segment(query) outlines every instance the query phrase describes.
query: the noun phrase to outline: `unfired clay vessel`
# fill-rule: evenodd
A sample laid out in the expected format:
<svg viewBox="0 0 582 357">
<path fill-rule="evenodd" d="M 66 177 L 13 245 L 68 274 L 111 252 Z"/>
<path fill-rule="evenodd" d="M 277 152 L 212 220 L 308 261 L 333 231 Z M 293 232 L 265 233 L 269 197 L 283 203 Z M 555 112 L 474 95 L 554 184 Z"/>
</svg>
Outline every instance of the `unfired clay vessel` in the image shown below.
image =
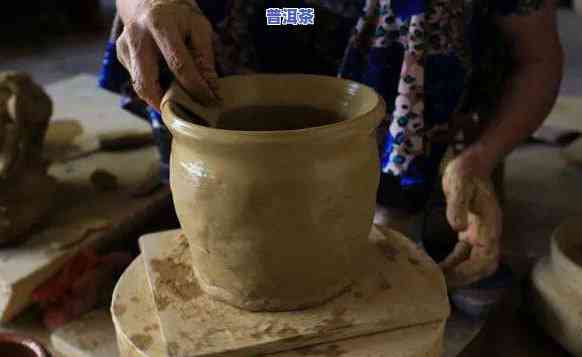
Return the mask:
<svg viewBox="0 0 582 357">
<path fill-rule="evenodd" d="M 531 276 L 533 313 L 538 321 L 548 333 L 552 336 L 574 356 L 582 357 L 582 217 L 576 217 L 563 223 L 553 234 L 549 256 L 540 260 L 534 268 Z"/>
<path fill-rule="evenodd" d="M 43 218 L 51 208 L 51 202 L 56 189 L 56 181 L 46 174 L 46 164 L 42 158 L 44 139 L 52 112 L 52 102 L 49 96 L 27 74 L 19 72 L 0 72 L 0 244 L 18 240 Z"/>
<path fill-rule="evenodd" d="M 170 179 L 176 211 L 190 244 L 195 272 L 205 292 L 216 298 L 241 308 L 256 311 L 279 311 L 311 307 L 336 296 L 350 286 L 371 227 L 379 175 L 378 153 L 374 131 L 385 114 L 385 103 L 372 89 L 354 82 L 329 77 L 302 75 L 253 75 L 228 77 L 220 80 L 219 90 L 224 102 L 218 107 L 204 108 L 193 101 L 175 84 L 164 98 L 162 105 L 163 118 L 173 136 Z M 337 122 L 316 127 L 308 127 L 316 121 L 320 124 L 333 117 Z M 230 130 L 207 127 L 208 123 L 213 126 L 253 130 Z M 293 129 L 259 131 L 278 128 Z"/>
</svg>

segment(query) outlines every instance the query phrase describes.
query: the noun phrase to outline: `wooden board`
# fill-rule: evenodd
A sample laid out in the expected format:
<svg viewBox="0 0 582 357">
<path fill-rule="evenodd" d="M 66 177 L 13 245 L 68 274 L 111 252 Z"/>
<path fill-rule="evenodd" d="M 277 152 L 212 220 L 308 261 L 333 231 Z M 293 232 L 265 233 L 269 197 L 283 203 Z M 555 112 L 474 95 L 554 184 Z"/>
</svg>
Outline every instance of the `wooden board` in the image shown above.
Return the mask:
<svg viewBox="0 0 582 357">
<path fill-rule="evenodd" d="M 116 330 L 118 343 L 121 357 L 184 357 L 184 356 L 167 354 L 155 313 L 156 309 L 153 301 L 153 297 L 149 289 L 142 257 L 140 255 L 126 271 L 117 284 L 111 309 Z M 278 353 L 269 355 L 271 357 L 299 357 L 303 356 L 322 357 L 437 357 L 441 355 L 443 334 L 445 320 L 433 323 L 405 328 L 399 330 L 314 346 L 298 350 Z"/>
<path fill-rule="evenodd" d="M 100 309 L 87 314 L 78 320 L 68 324 L 58 329 L 51 334 L 51 342 L 53 347 L 56 351 L 64 356 L 71 357 L 114 357 L 118 356 L 118 351 L 114 329 L 109 309 Z"/>
<path fill-rule="evenodd" d="M 371 243 L 369 251 L 361 263 L 363 274 L 347 293 L 319 307 L 300 311 L 272 313 L 254 313 L 238 309 L 211 299 L 200 290 L 192 271 L 190 254 L 186 238 L 177 231 L 149 235 L 139 239 L 148 278 L 155 300 L 157 313 L 163 337 L 172 352 L 185 356 L 216 356 L 247 355 L 272 353 L 327 342 L 444 320 L 449 316 L 449 306 L 444 280 L 437 266 L 413 244 L 396 232 L 389 232 L 385 235 L 374 227 L 370 239 L 378 245 Z"/>
<path fill-rule="evenodd" d="M 165 188 L 144 197 L 134 197 L 131 193 L 152 175 L 152 165 L 158 161 L 158 152 L 153 146 L 137 150 L 115 153 L 101 153 L 64 164 L 55 164 L 48 171 L 59 180 L 59 192 L 52 215 L 41 229 L 32 234 L 25 244 L 0 250 L 0 322 L 8 322 L 31 304 L 31 292 L 58 271 L 79 249 L 89 246 L 99 247 L 126 237 L 127 233 L 143 224 L 169 200 L 169 189 Z M 83 133 L 108 132 L 123 129 L 150 130 L 148 124 L 119 108 L 119 98 L 96 87 L 97 79 L 92 76 L 81 76 L 54 85 L 47 88 L 55 104 L 55 117 L 80 120 Z M 105 170 L 118 179 L 118 189 L 101 193 L 90 181 L 91 174 L 98 169 Z M 58 125 L 58 119 L 51 125 Z"/>
</svg>

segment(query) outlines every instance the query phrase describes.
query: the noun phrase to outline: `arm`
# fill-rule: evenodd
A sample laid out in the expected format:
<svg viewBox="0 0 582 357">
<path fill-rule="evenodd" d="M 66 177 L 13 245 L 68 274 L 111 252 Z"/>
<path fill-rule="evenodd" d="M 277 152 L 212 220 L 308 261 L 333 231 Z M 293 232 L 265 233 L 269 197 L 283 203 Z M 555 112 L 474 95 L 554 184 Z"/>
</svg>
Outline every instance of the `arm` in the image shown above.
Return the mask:
<svg viewBox="0 0 582 357">
<path fill-rule="evenodd" d="M 514 70 L 505 87 L 498 107 L 481 137 L 447 165 L 443 175 L 443 188 L 447 201 L 447 218 L 452 227 L 458 232 L 459 242 L 450 256 L 441 263 L 449 287 L 465 286 L 494 273 L 498 267 L 500 254 L 500 240 L 502 233 L 502 213 L 491 183 L 490 176 L 497 163 L 541 124 L 554 104 L 561 80 L 563 55 L 557 32 L 553 0 L 544 0 L 542 7 L 527 14 L 508 16 L 498 19 L 498 25 L 511 44 L 512 56 L 514 60 Z"/>
<path fill-rule="evenodd" d="M 480 164 L 478 175 L 488 177 L 499 161 L 540 126 L 553 106 L 559 89 L 562 76 L 563 53 L 557 30 L 554 0 L 544 0 L 541 8 L 532 10 L 528 14 L 499 17 L 496 22 L 511 44 L 514 69 L 503 91 L 502 97 L 494 117 L 480 138 L 461 155 L 471 160 L 477 160 Z"/>
</svg>

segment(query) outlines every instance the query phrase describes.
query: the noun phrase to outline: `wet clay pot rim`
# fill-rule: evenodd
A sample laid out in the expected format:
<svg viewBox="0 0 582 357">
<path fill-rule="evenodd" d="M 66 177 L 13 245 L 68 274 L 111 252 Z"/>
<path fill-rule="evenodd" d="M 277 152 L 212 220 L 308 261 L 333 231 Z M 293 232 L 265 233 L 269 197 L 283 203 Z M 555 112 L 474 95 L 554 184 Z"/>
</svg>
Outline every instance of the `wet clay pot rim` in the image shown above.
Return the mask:
<svg viewBox="0 0 582 357">
<path fill-rule="evenodd" d="M 162 99 L 161 109 L 164 122 L 173 133 L 213 141 L 242 141 L 265 142 L 285 140 L 311 140 L 315 137 L 321 138 L 338 137 L 342 133 L 348 133 L 353 130 L 374 131 L 379 124 L 378 117 L 382 117 L 386 107 L 384 100 L 372 88 L 353 81 L 329 76 L 296 74 L 255 74 L 230 76 L 219 79 L 219 92 L 224 101 L 222 106 L 205 107 L 197 103 L 175 82 Z M 204 119 L 217 117 L 220 113 L 248 105 L 312 105 L 317 108 L 337 110 L 338 96 L 345 96 L 346 100 L 341 107 L 345 109 L 360 106 L 360 110 L 356 113 L 346 114 L 347 119 L 331 124 L 294 130 L 260 131 L 252 131 L 220 129 L 194 123 L 195 122 L 182 119 L 194 115 Z M 293 101 L 293 93 L 302 93 L 296 98 L 305 98 L 304 91 L 313 90 L 319 86 L 319 92 L 328 91 L 324 96 L 313 95 L 309 103 Z M 327 94 L 329 102 L 336 107 L 325 106 Z M 281 95 L 279 91 L 284 91 L 290 95 Z M 330 91 L 336 95 L 331 99 Z M 354 104 L 354 96 L 358 102 Z M 287 100 L 284 104 L 279 100 Z M 247 96 L 241 100 L 241 95 Z"/>
<path fill-rule="evenodd" d="M 25 348 L 31 352 L 35 357 L 51 357 L 50 353 L 43 347 L 43 345 L 34 339 L 27 336 L 20 335 L 12 333 L 0 333 L 0 345 L 7 344 L 11 344 L 18 345 Z M 21 357 L 19 356 L 9 356 L 12 357 Z"/>
<path fill-rule="evenodd" d="M 558 227 L 553 234 L 550 249 L 550 256 L 552 269 L 556 275 L 561 281 L 582 294 L 582 266 L 572 258 L 573 254 L 579 254 L 582 258 L 582 251 L 577 253 L 576 250 L 582 250 L 582 217 L 576 217 L 567 220 Z"/>
</svg>

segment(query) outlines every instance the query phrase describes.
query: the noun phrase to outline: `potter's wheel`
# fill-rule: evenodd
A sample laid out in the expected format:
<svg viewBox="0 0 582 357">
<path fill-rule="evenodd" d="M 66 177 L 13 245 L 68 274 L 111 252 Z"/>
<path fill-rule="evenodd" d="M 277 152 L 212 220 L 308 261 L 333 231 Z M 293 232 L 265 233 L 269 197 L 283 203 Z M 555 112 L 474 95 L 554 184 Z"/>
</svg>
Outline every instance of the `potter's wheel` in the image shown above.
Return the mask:
<svg viewBox="0 0 582 357">
<path fill-rule="evenodd" d="M 440 356 L 445 323 L 449 310 L 444 280 L 437 266 L 423 252 L 401 235 L 391 232 L 385 234 L 374 228 L 370 237 L 376 246 L 371 246 L 378 255 L 372 254 L 366 266 L 369 272 L 345 294 L 322 306 L 298 312 L 268 313 L 253 313 L 240 310 L 210 299 L 196 290 L 179 288 L 191 286 L 192 280 L 185 281 L 184 271 L 189 275 L 187 279 L 195 279 L 184 267 L 189 265 L 189 255 L 181 253 L 185 240 L 176 239 L 179 231 L 161 233 L 141 238 L 142 256 L 135 260 L 119 281 L 113 298 L 112 312 L 122 357 L 201 356 L 252 356 L 269 352 L 278 357 L 311 356 L 354 356 L 387 357 Z M 169 270 L 174 271 L 169 279 L 162 275 Z M 170 260 L 173 265 L 163 265 Z"/>
</svg>

